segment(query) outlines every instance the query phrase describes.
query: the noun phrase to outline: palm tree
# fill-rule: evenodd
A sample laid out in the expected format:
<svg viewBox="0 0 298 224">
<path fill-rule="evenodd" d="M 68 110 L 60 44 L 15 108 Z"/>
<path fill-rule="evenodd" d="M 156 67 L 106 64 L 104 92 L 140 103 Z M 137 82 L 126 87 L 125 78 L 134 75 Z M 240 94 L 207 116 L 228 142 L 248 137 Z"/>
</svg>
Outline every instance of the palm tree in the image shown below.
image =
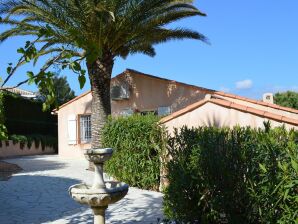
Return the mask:
<svg viewBox="0 0 298 224">
<path fill-rule="evenodd" d="M 126 58 L 129 54 L 142 53 L 151 56 L 155 55 L 154 45 L 171 40 L 188 38 L 205 41 L 207 40 L 201 33 L 182 28 L 168 28 L 170 23 L 184 18 L 205 15 L 196 8 L 191 0 L 10 0 L 0 1 L 0 24 L 9 25 L 9 29 L 0 34 L 0 42 L 15 36 L 24 36 L 35 37 L 40 47 L 35 57 L 50 55 L 57 59 L 76 57 L 76 61 L 85 61 L 91 86 L 92 96 L 92 115 L 91 119 L 92 141 L 91 148 L 101 148 L 101 130 L 106 121 L 107 117 L 111 112 L 110 95 L 110 81 L 115 58 L 119 57 Z"/>
</svg>

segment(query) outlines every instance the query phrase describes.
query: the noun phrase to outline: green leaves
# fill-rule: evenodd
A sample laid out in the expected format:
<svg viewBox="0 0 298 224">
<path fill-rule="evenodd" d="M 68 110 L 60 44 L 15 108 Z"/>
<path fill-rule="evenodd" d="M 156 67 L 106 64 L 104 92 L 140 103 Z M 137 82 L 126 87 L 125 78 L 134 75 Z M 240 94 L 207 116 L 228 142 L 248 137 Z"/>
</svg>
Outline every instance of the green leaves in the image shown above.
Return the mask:
<svg viewBox="0 0 298 224">
<path fill-rule="evenodd" d="M 172 138 L 168 140 L 168 148 L 172 158 L 167 165 L 169 185 L 165 192 L 164 201 L 164 210 L 167 217 L 182 223 L 192 223 L 196 221 L 200 223 L 252 223 L 265 224 L 269 223 L 296 224 L 298 217 L 298 152 L 297 131 L 288 131 L 283 128 L 267 129 L 236 128 L 231 129 L 207 127 L 202 127 L 190 129 L 185 127 L 180 130 L 176 130 Z"/>
<path fill-rule="evenodd" d="M 158 126 L 158 117 L 151 115 L 142 116 L 140 115 L 135 115 L 127 117 L 110 118 L 103 130 L 103 143 L 105 147 L 111 147 L 115 149 L 113 156 L 105 165 L 105 170 L 111 175 L 117 179 L 125 182 L 132 186 L 139 187 L 143 189 L 158 189 L 160 174 L 160 160 L 159 160 L 164 144 L 162 137 L 163 137 L 164 133 L 162 128 Z"/>
<path fill-rule="evenodd" d="M 81 90 L 84 86 L 86 82 L 86 78 L 85 75 L 79 75 L 78 78 L 80 84 L 80 88 Z"/>
</svg>

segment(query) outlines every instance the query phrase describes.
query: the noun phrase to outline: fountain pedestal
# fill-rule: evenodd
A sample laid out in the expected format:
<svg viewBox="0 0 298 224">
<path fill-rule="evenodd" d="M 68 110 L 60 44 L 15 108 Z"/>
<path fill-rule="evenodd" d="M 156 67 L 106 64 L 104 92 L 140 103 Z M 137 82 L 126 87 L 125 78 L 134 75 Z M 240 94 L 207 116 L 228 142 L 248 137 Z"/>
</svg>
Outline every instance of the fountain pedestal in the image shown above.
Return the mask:
<svg viewBox="0 0 298 224">
<path fill-rule="evenodd" d="M 103 168 L 104 162 L 110 159 L 112 155 L 113 151 L 110 147 L 105 149 L 90 149 L 86 151 L 85 156 L 87 160 L 94 163 L 95 168 L 93 185 L 89 186 L 84 184 L 80 184 L 74 185 L 69 188 L 69 192 L 72 198 L 79 203 L 89 205 L 93 211 L 94 217 L 94 224 L 105 224 L 105 212 L 108 207 L 108 205 L 116 202 L 120 200 L 127 194 L 129 186 L 125 183 L 114 181 L 104 181 L 103 174 Z"/>
</svg>

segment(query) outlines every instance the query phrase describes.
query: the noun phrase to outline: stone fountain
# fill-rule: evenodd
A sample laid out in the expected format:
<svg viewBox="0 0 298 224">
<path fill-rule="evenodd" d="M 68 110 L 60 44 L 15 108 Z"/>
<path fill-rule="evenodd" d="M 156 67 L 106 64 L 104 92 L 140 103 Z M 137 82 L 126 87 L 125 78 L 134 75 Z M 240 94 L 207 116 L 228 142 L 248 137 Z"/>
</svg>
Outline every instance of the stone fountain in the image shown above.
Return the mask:
<svg viewBox="0 0 298 224">
<path fill-rule="evenodd" d="M 90 149 L 85 152 L 85 156 L 87 160 L 94 163 L 95 168 L 93 185 L 89 186 L 85 184 L 78 184 L 74 185 L 69 188 L 69 192 L 72 198 L 77 202 L 81 204 L 85 204 L 90 206 L 93 211 L 94 215 L 94 224 L 105 224 L 105 212 L 108 207 L 108 205 L 116 202 L 120 200 L 127 194 L 129 186 L 125 183 L 114 181 L 104 181 L 103 174 L 103 168 L 104 162 L 110 159 L 114 150 L 110 148 L 106 148 L 104 149 Z"/>
</svg>

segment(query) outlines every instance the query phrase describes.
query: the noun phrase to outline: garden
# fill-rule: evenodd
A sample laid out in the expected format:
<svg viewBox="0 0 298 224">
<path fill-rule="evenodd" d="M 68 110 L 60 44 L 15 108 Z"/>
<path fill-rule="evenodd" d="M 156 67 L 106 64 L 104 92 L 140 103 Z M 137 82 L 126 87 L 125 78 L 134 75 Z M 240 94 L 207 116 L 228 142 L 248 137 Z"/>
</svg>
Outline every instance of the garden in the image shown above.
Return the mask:
<svg viewBox="0 0 298 224">
<path fill-rule="evenodd" d="M 158 122 L 158 118 L 152 115 L 143 116 L 135 115 L 130 117 L 110 118 L 105 127 L 103 136 L 104 145 L 115 148 L 115 154 L 106 166 L 106 171 L 112 176 L 133 186 L 145 189 L 157 190 L 160 184 L 162 169 L 166 169 L 168 184 L 163 190 L 164 196 L 163 210 L 167 220 L 174 220 L 179 223 L 298 223 L 298 132 L 293 130 L 287 130 L 283 127 L 272 129 L 269 123 L 264 124 L 264 129 L 256 129 L 235 127 L 231 129 L 224 128 L 202 127 L 189 129 L 185 127 L 180 130 L 176 130 L 173 136 L 167 135 L 166 131 Z M 165 156 L 168 158 L 166 164 L 160 163 Z"/>
<path fill-rule="evenodd" d="M 50 111 L 42 112 L 42 102 L 35 100 L 26 99 L 16 94 L 11 93 L 7 91 L 2 91 L 0 97 L 0 147 L 4 154 L 4 149 L 18 148 L 21 150 L 25 149 L 30 150 L 34 148 L 43 151 L 47 148 L 52 148 L 56 153 L 58 149 L 57 126 L 57 118 L 50 113 Z"/>
</svg>

